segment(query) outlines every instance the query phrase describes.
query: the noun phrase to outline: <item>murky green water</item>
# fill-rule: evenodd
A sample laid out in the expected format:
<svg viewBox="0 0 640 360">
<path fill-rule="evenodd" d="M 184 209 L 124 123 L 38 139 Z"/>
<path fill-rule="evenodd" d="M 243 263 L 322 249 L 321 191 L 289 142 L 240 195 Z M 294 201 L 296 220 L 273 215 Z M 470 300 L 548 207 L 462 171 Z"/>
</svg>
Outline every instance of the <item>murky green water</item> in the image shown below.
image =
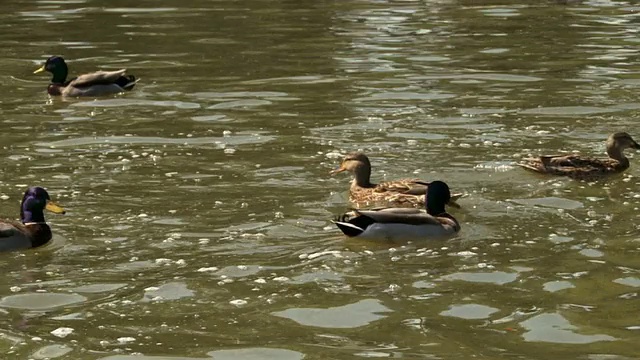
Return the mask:
<svg viewBox="0 0 640 360">
<path fill-rule="evenodd" d="M 474 1 L 127 1 L 15 1 L 2 5 L 0 99 L 1 214 L 18 217 L 18 202 L 26 185 L 43 185 L 68 211 L 66 216 L 48 215 L 55 234 L 52 244 L 36 251 L 2 254 L 0 269 L 5 274 L 0 285 L 0 352 L 10 359 L 303 359 L 401 358 L 420 359 L 626 359 L 639 357 L 640 244 L 637 227 L 640 165 L 635 158 L 627 174 L 596 184 L 536 176 L 512 166 L 522 155 L 572 150 L 602 155 L 606 136 L 615 131 L 638 133 L 638 7 L 625 2 L 596 1 L 558 5 L 554 2 Z M 375 180 L 414 176 L 447 181 L 454 190 L 470 194 L 453 213 L 462 222 L 462 234 L 449 241 L 391 245 L 345 240 L 329 220 L 347 207 L 347 176 L 327 176 L 343 152 L 364 149 L 373 160 Z M 125 67 L 142 80 L 133 92 L 111 98 L 71 100 L 49 99 L 45 91 L 49 78 L 30 74 L 52 53 L 66 56 L 72 73 Z"/>
</svg>

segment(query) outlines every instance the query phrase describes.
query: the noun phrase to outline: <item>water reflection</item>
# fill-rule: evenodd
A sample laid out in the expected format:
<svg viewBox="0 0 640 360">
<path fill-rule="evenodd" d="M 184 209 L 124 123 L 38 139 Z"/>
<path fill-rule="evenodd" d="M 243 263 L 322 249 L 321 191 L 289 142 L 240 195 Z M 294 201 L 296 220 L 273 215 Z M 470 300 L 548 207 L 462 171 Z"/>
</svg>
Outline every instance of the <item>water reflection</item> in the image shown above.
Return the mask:
<svg viewBox="0 0 640 360">
<path fill-rule="evenodd" d="M 492 314 L 500 310 L 498 309 L 478 304 L 452 304 L 449 309 L 440 313 L 440 315 L 447 316 L 455 317 L 465 319 L 483 319 L 487 318 Z"/>
<path fill-rule="evenodd" d="M 373 299 L 365 299 L 352 304 L 324 309 L 300 308 L 294 308 L 272 313 L 273 315 L 290 319 L 302 325 L 326 328 L 354 328 L 364 326 L 374 321 L 384 318 L 381 313 L 393 311 Z"/>
<path fill-rule="evenodd" d="M 126 355 L 119 355 L 100 358 L 100 360 L 205 360 L 209 359 L 222 360 L 240 359 L 255 360 L 273 360 L 277 359 L 288 360 L 300 360 L 304 358 L 304 354 L 292 350 L 271 348 L 245 348 L 243 349 L 229 349 L 212 351 L 208 353 L 209 357 L 205 358 L 199 357 L 177 357 L 155 356 L 146 356 L 134 355 L 130 356 Z"/>
<path fill-rule="evenodd" d="M 39 311 L 52 310 L 56 308 L 63 307 L 83 302 L 87 300 L 87 298 L 83 296 L 75 294 L 36 293 L 30 294 L 20 294 L 3 297 L 0 301 L 0 307 Z"/>
<path fill-rule="evenodd" d="M 577 328 L 559 314 L 550 314 L 541 314 L 524 321 L 520 324 L 528 331 L 523 336 L 526 341 L 547 342 L 573 344 L 584 344 L 601 341 L 612 341 L 617 339 L 611 336 L 602 334 L 585 335 L 579 334 L 573 331 Z"/>
</svg>

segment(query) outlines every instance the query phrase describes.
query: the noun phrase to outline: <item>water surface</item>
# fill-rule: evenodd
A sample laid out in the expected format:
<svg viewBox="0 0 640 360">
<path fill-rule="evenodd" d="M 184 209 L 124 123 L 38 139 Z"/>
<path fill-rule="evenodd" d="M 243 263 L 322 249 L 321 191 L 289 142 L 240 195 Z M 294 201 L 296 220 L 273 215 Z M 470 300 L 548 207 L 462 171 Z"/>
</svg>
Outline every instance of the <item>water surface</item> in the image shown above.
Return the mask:
<svg viewBox="0 0 640 360">
<path fill-rule="evenodd" d="M 66 216 L 49 215 L 55 235 L 51 244 L 35 251 L 2 254 L 0 266 L 5 275 L 0 291 L 0 350 L 7 359 L 346 359 L 361 358 L 498 359 L 637 359 L 640 244 L 637 233 L 640 164 L 634 158 L 627 173 L 595 184 L 533 175 L 512 165 L 527 154 L 570 152 L 604 154 L 604 138 L 613 131 L 628 131 L 637 138 L 638 87 L 636 6 L 626 2 L 594 1 L 386 1 L 291 2 L 283 1 L 51 1 L 15 1 L 4 4 L 0 25 L 3 49 L 0 102 L 2 177 L 0 181 L 0 209 L 6 217 L 18 217 L 18 202 L 26 185 L 43 185 L 68 211 Z M 454 190 L 468 194 L 452 212 L 462 222 L 462 233 L 449 241 L 384 244 L 345 240 L 329 221 L 346 208 L 348 176 L 327 176 L 343 153 L 360 149 L 371 155 L 375 180 L 411 177 L 446 180 Z M 99 99 L 50 99 L 45 93 L 48 77 L 31 73 L 52 53 L 65 56 L 73 73 L 126 67 L 141 80 L 132 93 Z"/>
</svg>

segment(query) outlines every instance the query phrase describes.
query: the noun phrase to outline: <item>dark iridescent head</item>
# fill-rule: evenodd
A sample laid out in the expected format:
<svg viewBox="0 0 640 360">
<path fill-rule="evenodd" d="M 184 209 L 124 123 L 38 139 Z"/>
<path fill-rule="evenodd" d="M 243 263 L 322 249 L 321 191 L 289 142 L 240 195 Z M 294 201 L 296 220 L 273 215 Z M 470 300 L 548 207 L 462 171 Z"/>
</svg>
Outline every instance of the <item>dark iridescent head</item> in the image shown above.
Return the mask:
<svg viewBox="0 0 640 360">
<path fill-rule="evenodd" d="M 64 83 L 68 74 L 68 68 L 63 58 L 59 56 L 52 56 L 47 59 L 44 65 L 35 71 L 33 73 L 39 73 L 45 71 L 52 73 L 53 77 L 51 82 L 56 84 L 60 84 Z"/>
<path fill-rule="evenodd" d="M 65 213 L 64 209 L 52 202 L 48 193 L 43 187 L 30 187 L 24 194 L 21 205 L 21 220 L 23 223 L 36 222 L 44 222 L 44 209 L 48 210 L 54 213 L 61 214 Z"/>
<path fill-rule="evenodd" d="M 447 184 L 441 181 L 433 181 L 429 183 L 426 193 L 426 208 L 428 213 L 434 216 L 441 214 L 445 212 L 445 205 L 448 204 L 451 199 L 450 189 Z"/>
</svg>

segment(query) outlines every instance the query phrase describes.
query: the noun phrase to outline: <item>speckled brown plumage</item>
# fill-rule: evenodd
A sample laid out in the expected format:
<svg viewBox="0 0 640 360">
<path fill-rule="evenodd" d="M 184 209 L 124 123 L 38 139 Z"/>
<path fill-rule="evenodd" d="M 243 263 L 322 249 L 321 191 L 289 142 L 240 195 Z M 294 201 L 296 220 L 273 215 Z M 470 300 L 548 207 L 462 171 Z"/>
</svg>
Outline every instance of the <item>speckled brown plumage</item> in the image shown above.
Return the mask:
<svg viewBox="0 0 640 360">
<path fill-rule="evenodd" d="M 526 158 L 518 165 L 524 168 L 535 172 L 568 177 L 579 180 L 596 180 L 605 176 L 622 172 L 629 168 L 629 160 L 622 152 L 627 148 L 640 149 L 640 146 L 628 133 L 620 132 L 609 136 L 606 143 L 608 158 L 599 158 L 587 157 L 575 154 L 567 155 L 547 155 L 534 158 Z"/>
<path fill-rule="evenodd" d="M 364 153 L 358 152 L 347 154 L 337 169 L 330 172 L 333 174 L 345 171 L 352 173 L 354 177 L 351 183 L 349 194 L 349 199 L 355 208 L 362 208 L 376 206 L 411 207 L 425 207 L 426 191 L 430 183 L 419 179 L 401 179 L 374 184 L 370 182 L 371 166 L 369 159 Z M 451 195 L 451 202 L 448 204 L 458 207 L 458 204 L 454 202 L 463 195 L 459 193 Z"/>
</svg>

